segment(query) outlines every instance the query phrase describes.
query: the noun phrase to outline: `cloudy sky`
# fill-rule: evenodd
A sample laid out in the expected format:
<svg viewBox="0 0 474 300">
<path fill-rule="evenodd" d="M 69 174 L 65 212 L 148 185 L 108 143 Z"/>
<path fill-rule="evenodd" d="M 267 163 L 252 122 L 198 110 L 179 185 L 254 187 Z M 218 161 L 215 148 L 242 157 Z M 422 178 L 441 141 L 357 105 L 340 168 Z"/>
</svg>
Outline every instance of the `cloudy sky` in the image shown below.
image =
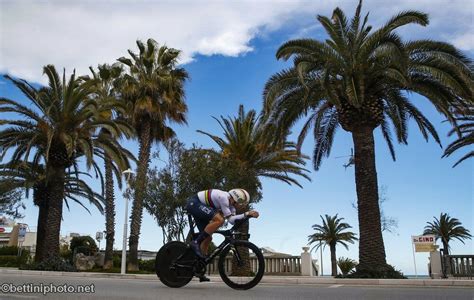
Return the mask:
<svg viewBox="0 0 474 300">
<path fill-rule="evenodd" d="M 240 103 L 248 109 L 260 110 L 262 89 L 269 77 L 286 66 L 285 62 L 276 61 L 275 52 L 282 43 L 290 39 L 304 37 L 326 39 L 325 33 L 315 20 L 316 14 L 329 15 L 338 5 L 351 17 L 357 4 L 356 0 L 336 1 L 129 1 L 0 1 L 0 74 L 9 74 L 43 84 L 42 66 L 53 63 L 59 70 L 65 67 L 68 73 L 75 69 L 80 74 L 89 73 L 88 67 L 103 63 L 112 63 L 121 56 L 127 56 L 127 49 L 136 50 L 135 40 L 151 38 L 183 51 L 181 62 L 191 75 L 185 86 L 189 110 L 187 127 L 176 127 L 179 138 L 188 145 L 194 143 L 208 147 L 215 147 L 211 140 L 195 132 L 197 128 L 217 135 L 222 131 L 210 116 L 234 115 Z M 425 142 L 414 124 L 409 125 L 409 146 L 396 146 L 397 162 L 392 162 L 381 134 L 376 133 L 376 149 L 379 184 L 387 186 L 385 213 L 397 219 L 399 226 L 395 233 L 384 234 L 388 262 L 407 274 L 414 274 L 410 236 L 420 234 L 427 221 L 445 211 L 458 219 L 473 232 L 474 207 L 473 194 L 473 163 L 469 161 L 453 169 L 452 165 L 462 154 L 446 159 L 440 159 L 443 152 L 433 141 Z M 320 171 L 311 173 L 312 182 L 302 182 L 304 188 L 291 187 L 271 180 L 263 180 L 263 201 L 254 207 L 261 212 L 261 218 L 252 221 L 252 240 L 261 246 L 269 246 L 280 252 L 299 254 L 320 215 L 338 213 L 357 230 L 357 215 L 352 205 L 356 199 L 353 168 L 344 169 L 345 158 L 335 158 L 349 154 L 353 143 L 349 134 L 340 129 L 336 137 L 331 156 L 324 161 Z M 405 39 L 426 38 L 449 41 L 473 57 L 474 45 L 472 13 L 474 1 L 424 0 L 373 0 L 364 2 L 364 12 L 370 11 L 369 23 L 375 26 L 382 24 L 394 14 L 402 10 L 422 10 L 430 15 L 429 27 L 408 26 L 400 31 Z M 94 208 L 90 215 L 78 206 L 71 204 L 71 211 L 65 209 L 62 234 L 73 232 L 95 235 L 96 231 L 104 230 L 104 218 Z M 156 250 L 161 246 L 161 231 L 152 217 L 145 212 L 139 249 Z M 436 126 L 444 146 L 452 140 L 446 136 L 450 127 L 425 99 L 413 95 L 412 100 Z M 120 193 L 117 189 L 116 248 L 121 248 L 124 207 Z M 0 96 L 27 102 L 23 96 L 7 81 L 0 79 Z M 459 254 L 473 254 L 473 242 L 453 242 L 453 252 Z M 37 219 L 37 208 L 28 200 L 25 221 L 34 229 Z M 338 255 L 358 259 L 357 244 L 348 250 L 338 248 Z M 427 254 L 417 254 L 418 273 L 426 274 Z M 326 249 L 324 256 L 324 273 L 330 272 L 329 253 Z M 302 150 L 309 155 L 312 151 L 313 140 L 308 138 Z M 135 141 L 129 141 L 124 144 L 137 155 L 138 149 Z M 161 161 L 153 160 L 152 165 L 161 167 Z"/>
<path fill-rule="evenodd" d="M 356 7 L 356 1 L 263 0 L 259 1 L 182 1 L 133 1 L 133 5 L 128 1 L 88 1 L 0 0 L 1 5 L 0 48 L 0 72 L 6 72 L 29 80 L 42 81 L 41 68 L 44 64 L 50 63 L 69 69 L 75 68 L 80 72 L 87 72 L 88 65 L 95 65 L 99 62 L 111 62 L 124 54 L 137 38 L 144 39 L 150 37 L 173 47 L 183 50 L 182 63 L 190 62 L 197 54 L 208 55 L 240 56 L 255 50 L 251 43 L 255 38 L 262 37 L 283 27 L 299 25 L 299 30 L 295 34 L 307 32 L 318 28 L 312 18 L 317 14 L 328 14 L 337 5 L 346 10 Z M 365 8 L 371 10 L 371 20 L 373 24 L 380 24 L 397 11 L 407 9 L 418 9 L 429 13 L 431 17 L 430 31 L 433 37 L 447 40 L 464 50 L 474 50 L 474 34 L 472 20 L 472 1 L 456 0 L 428 0 L 410 1 L 373 0 L 365 2 Z M 409 36 L 415 36 L 421 34 L 419 29 L 410 28 Z"/>
</svg>

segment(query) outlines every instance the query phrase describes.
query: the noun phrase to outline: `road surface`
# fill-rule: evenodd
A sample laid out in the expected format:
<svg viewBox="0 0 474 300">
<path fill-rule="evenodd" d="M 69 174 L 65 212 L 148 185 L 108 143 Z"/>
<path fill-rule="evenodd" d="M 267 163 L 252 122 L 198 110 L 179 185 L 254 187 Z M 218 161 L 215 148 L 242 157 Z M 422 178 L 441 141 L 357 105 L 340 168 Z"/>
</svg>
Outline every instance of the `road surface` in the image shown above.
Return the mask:
<svg viewBox="0 0 474 300">
<path fill-rule="evenodd" d="M 160 283 L 158 279 L 154 280 L 74 277 L 42 276 L 36 275 L 0 274 L 0 284 L 1 288 L 0 299 L 111 299 L 115 300 L 128 299 L 183 299 L 187 300 L 198 299 L 243 299 L 248 300 L 253 299 L 260 300 L 289 299 L 293 300 L 300 299 L 365 299 L 414 299 L 418 300 L 427 299 L 443 299 L 470 300 L 474 299 L 474 288 L 444 287 L 440 288 L 365 286 L 335 285 L 304 285 L 260 284 L 256 287 L 247 291 L 236 291 L 219 282 L 201 283 L 194 281 L 182 288 L 178 289 L 169 288 Z M 82 289 L 83 293 L 60 293 L 69 290 Z M 56 293 L 49 292 L 45 295 L 40 293 L 39 289 L 45 292 L 56 288 Z M 18 292 L 6 294 L 2 292 L 14 290 Z M 32 289 L 36 289 L 36 293 L 31 293 Z"/>
</svg>

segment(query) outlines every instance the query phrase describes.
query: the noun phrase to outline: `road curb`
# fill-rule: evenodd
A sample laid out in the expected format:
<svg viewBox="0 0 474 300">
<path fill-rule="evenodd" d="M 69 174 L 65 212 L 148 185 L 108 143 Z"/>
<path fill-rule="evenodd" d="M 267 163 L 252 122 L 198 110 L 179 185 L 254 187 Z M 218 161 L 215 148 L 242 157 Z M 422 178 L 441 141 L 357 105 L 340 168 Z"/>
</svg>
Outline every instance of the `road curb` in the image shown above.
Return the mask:
<svg viewBox="0 0 474 300">
<path fill-rule="evenodd" d="M 330 285 L 355 285 L 372 286 L 427 287 L 474 287 L 474 280 L 432 279 L 349 279 L 327 278 L 304 276 L 264 276 L 260 283 L 277 284 Z M 35 271 L 31 270 L 20 270 L 16 269 L 0 268 L 0 274 L 32 275 L 45 276 L 72 277 L 95 278 L 137 279 L 148 280 L 158 280 L 155 274 L 127 274 L 123 275 L 115 273 L 76 272 Z M 211 281 L 216 282 L 222 281 L 219 276 L 210 276 Z"/>
</svg>

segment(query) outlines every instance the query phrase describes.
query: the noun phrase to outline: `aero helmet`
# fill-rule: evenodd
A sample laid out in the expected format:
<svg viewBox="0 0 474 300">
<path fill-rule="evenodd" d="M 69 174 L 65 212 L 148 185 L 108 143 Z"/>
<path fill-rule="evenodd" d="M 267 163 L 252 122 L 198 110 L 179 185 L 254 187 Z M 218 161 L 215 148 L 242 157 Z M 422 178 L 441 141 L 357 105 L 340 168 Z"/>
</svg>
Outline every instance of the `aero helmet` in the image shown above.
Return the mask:
<svg viewBox="0 0 474 300">
<path fill-rule="evenodd" d="M 242 205 L 245 205 L 249 203 L 250 199 L 249 193 L 246 190 L 238 188 L 237 189 L 233 189 L 229 191 L 229 193 L 234 200 L 238 203 Z"/>
</svg>

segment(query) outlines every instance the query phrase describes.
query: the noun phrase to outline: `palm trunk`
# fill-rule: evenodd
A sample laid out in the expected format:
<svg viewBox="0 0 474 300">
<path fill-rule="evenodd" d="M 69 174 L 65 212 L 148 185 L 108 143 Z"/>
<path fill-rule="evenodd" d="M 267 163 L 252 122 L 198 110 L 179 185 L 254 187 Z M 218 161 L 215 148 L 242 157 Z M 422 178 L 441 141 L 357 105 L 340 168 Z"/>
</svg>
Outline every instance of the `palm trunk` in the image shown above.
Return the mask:
<svg viewBox="0 0 474 300">
<path fill-rule="evenodd" d="M 129 255 L 128 270 L 133 271 L 138 271 L 138 245 L 142 219 L 144 191 L 145 191 L 146 187 L 147 172 L 149 164 L 151 147 L 151 125 L 149 121 L 143 124 L 141 130 L 139 138 L 140 147 L 139 152 L 139 159 L 137 169 L 137 175 L 134 190 L 135 188 L 135 193 L 132 210 L 130 235 L 129 240 Z"/>
<path fill-rule="evenodd" d="M 355 176 L 357 196 L 359 229 L 360 233 L 359 256 L 359 260 L 358 271 L 367 270 L 373 270 L 377 272 L 383 272 L 386 268 L 386 258 L 381 228 L 381 223 L 378 193 L 378 186 L 375 159 L 375 148 L 373 132 L 373 128 L 367 126 L 363 126 L 353 130 L 352 133 L 355 151 Z"/>
<path fill-rule="evenodd" d="M 238 251 L 243 262 L 243 266 L 239 266 L 237 260 L 235 259 L 232 260 L 232 276 L 249 276 L 251 272 L 250 259 L 250 254 L 247 248 L 237 248 Z M 249 222 L 246 222 L 239 227 L 238 231 L 242 233 L 241 240 L 249 240 Z M 236 214 L 241 214 L 248 210 L 247 207 L 243 207 L 237 206 L 236 209 Z"/>
<path fill-rule="evenodd" d="M 445 241 L 442 237 L 442 242 L 444 250 L 444 252 L 447 256 L 448 255 L 450 254 L 449 245 L 447 241 Z"/>
<path fill-rule="evenodd" d="M 47 203 L 42 203 L 39 207 L 39 212 L 37 226 L 36 246 L 35 255 L 35 262 L 39 262 L 43 260 L 45 255 L 44 250 L 45 233 L 47 221 L 47 213 L 48 215 Z"/>
<path fill-rule="evenodd" d="M 38 206 L 39 211 L 38 215 L 37 226 L 36 245 L 35 256 L 35 262 L 39 262 L 44 259 L 44 245 L 45 227 L 47 223 L 48 203 L 49 199 L 48 198 L 47 190 L 45 181 L 41 181 L 34 185 L 33 192 L 33 201 L 36 206 Z"/>
<path fill-rule="evenodd" d="M 442 242 L 444 250 L 444 260 L 443 260 L 445 264 L 444 269 L 445 267 L 445 273 L 447 277 L 452 276 L 451 271 L 452 270 L 451 266 L 451 262 L 449 258 L 449 246 L 448 242 L 443 239 L 445 238 L 442 238 Z"/>
<path fill-rule="evenodd" d="M 105 191 L 106 201 L 105 205 L 106 219 L 106 245 L 104 263 L 103 269 L 111 269 L 113 266 L 113 249 L 115 230 L 115 211 L 114 188 L 114 183 L 112 171 L 112 166 L 110 158 L 106 156 L 104 164 L 105 172 L 105 178 L 106 182 Z"/>
<path fill-rule="evenodd" d="M 337 268 L 336 251 L 336 245 L 334 244 L 330 244 L 331 260 L 332 276 L 337 276 Z"/>
<path fill-rule="evenodd" d="M 46 224 L 44 234 L 44 243 L 42 251 L 44 251 L 44 259 L 51 257 L 59 257 L 59 248 L 60 232 L 62 216 L 62 211 L 64 195 L 65 173 L 65 168 L 60 166 L 51 166 L 48 173 L 48 177 L 47 188 L 49 197 L 47 212 Z"/>
</svg>

